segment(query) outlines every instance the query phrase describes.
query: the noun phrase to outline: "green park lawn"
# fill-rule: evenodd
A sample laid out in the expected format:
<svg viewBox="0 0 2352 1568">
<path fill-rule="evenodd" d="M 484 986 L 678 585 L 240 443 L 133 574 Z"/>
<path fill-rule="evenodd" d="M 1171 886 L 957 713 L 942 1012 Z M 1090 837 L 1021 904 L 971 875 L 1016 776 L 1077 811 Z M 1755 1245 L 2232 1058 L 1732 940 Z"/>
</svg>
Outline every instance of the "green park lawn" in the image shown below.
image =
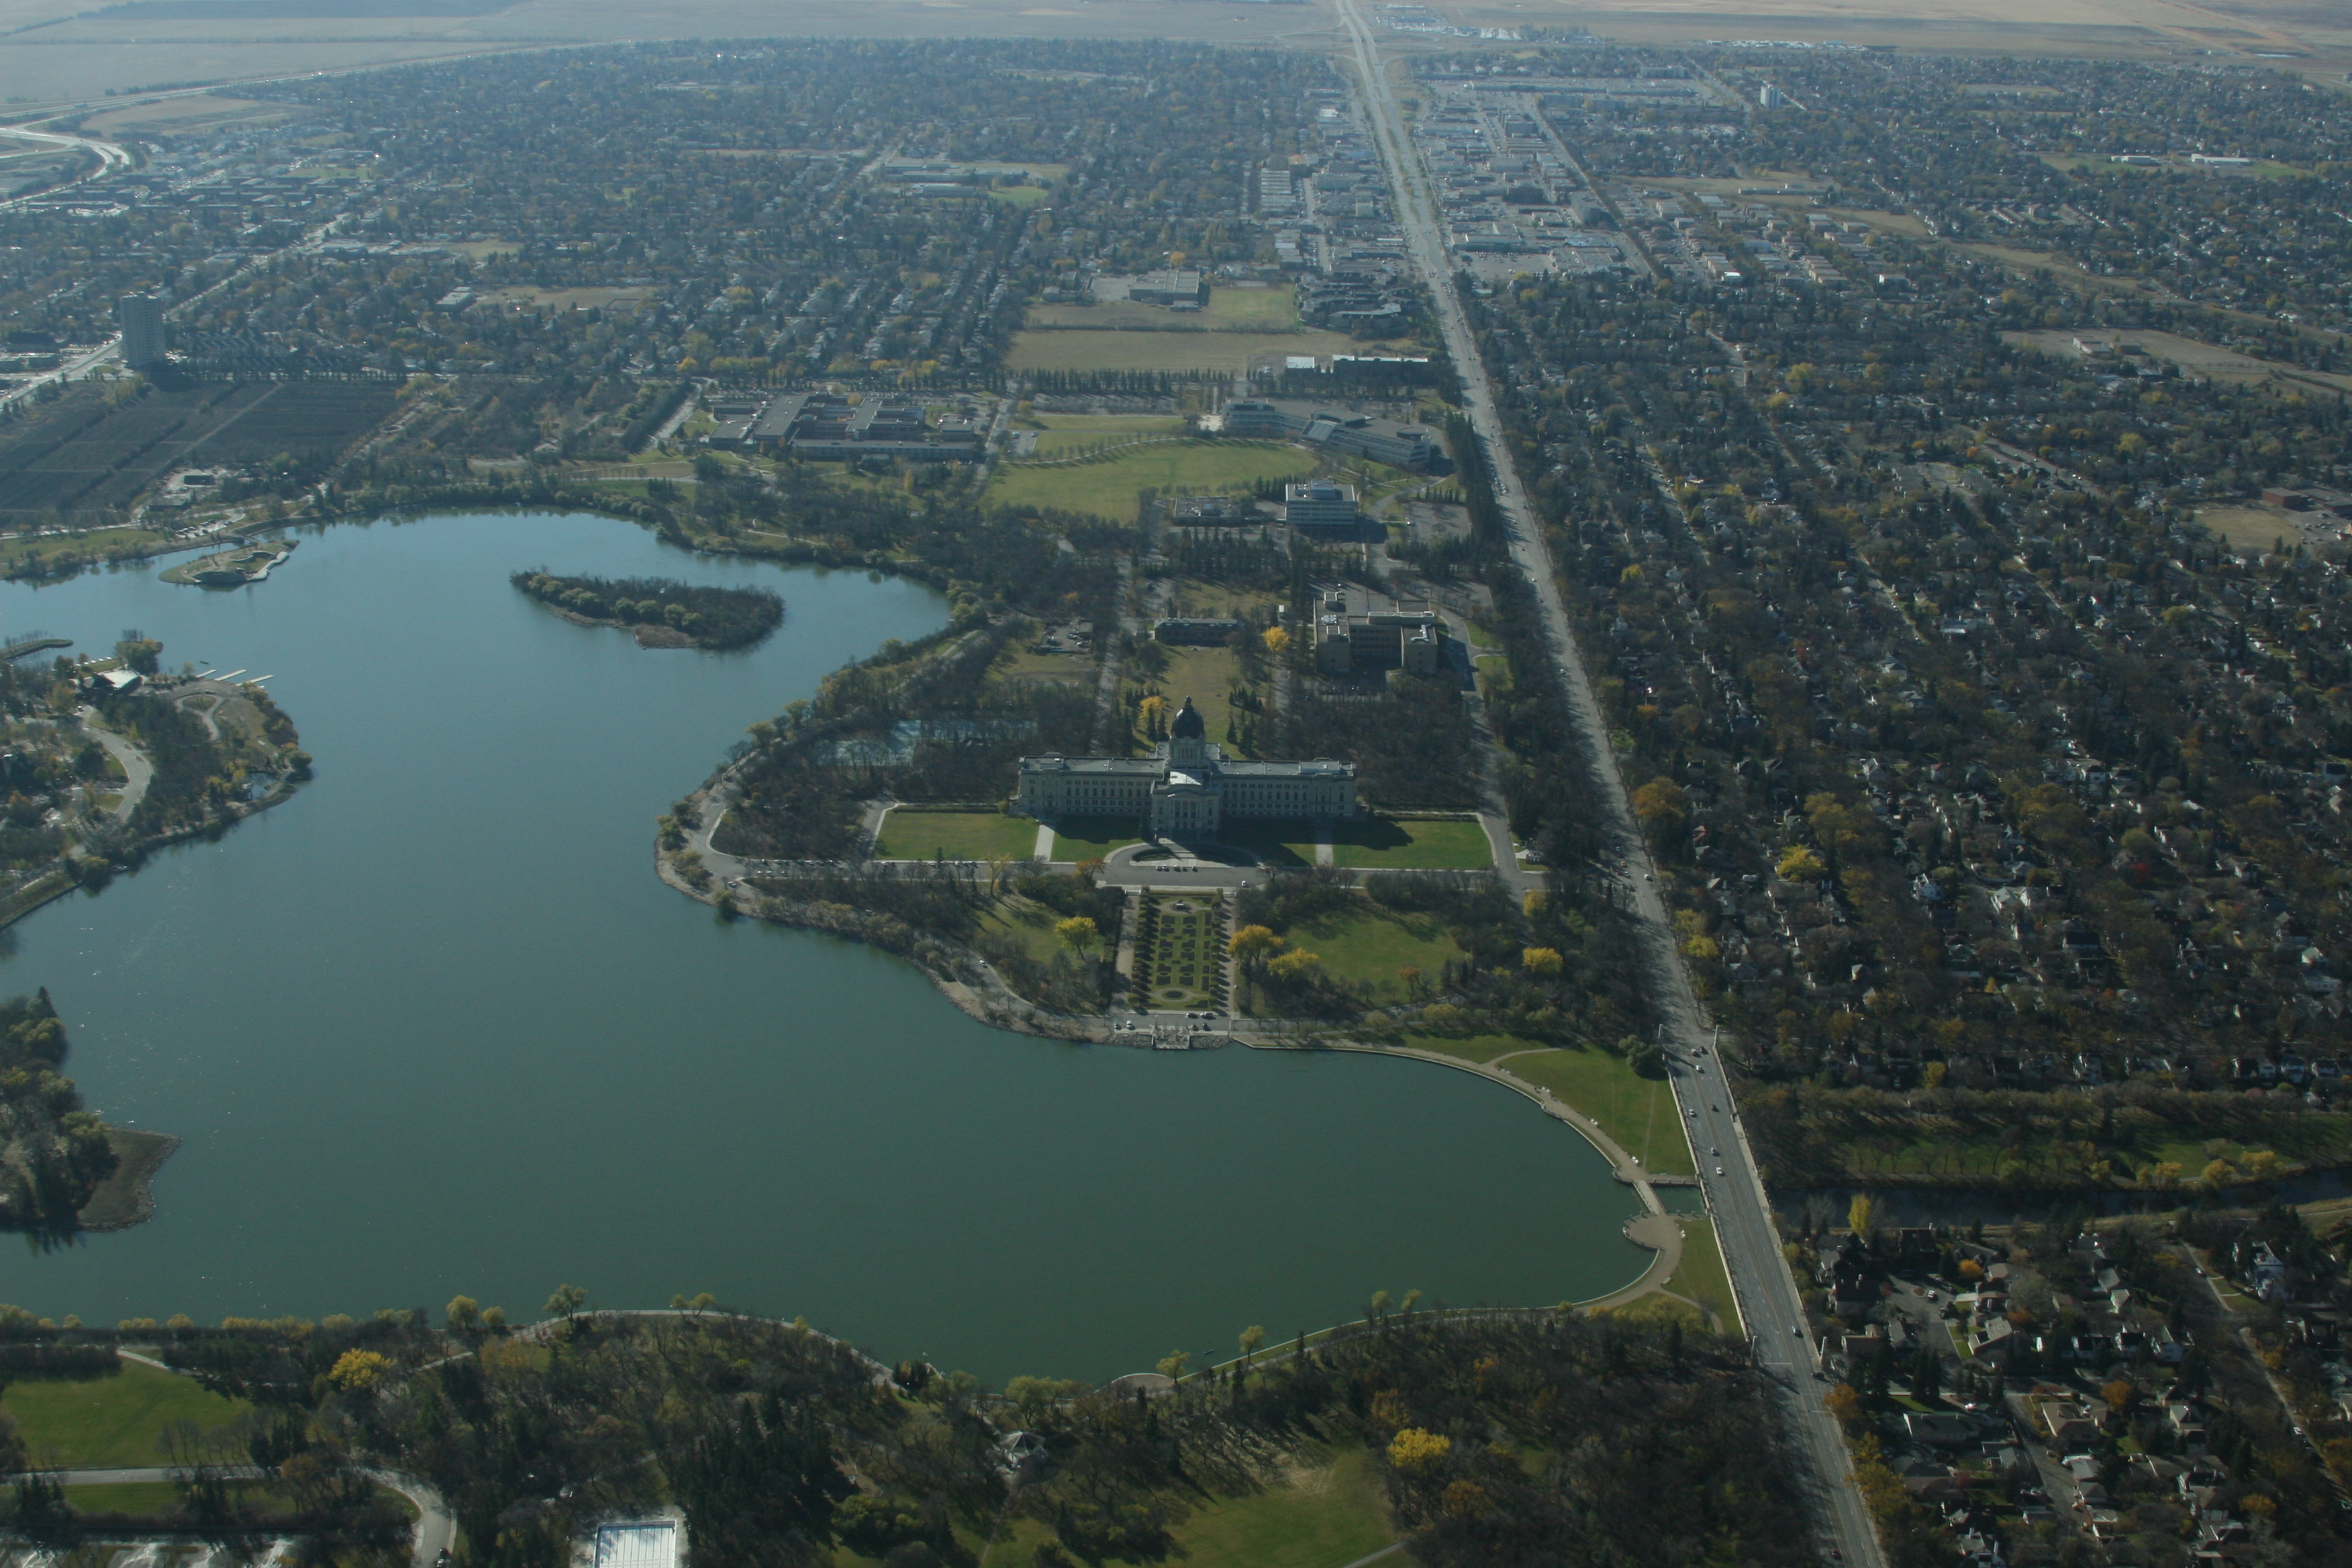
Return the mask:
<svg viewBox="0 0 2352 1568">
<path fill-rule="evenodd" d="M 1666 1283 L 1666 1290 L 1711 1309 L 1725 1332 L 1737 1333 L 1740 1329 L 1738 1310 L 1711 1219 L 1701 1216 L 1685 1216 L 1680 1222 L 1685 1240 L 1681 1263 Z"/>
<path fill-rule="evenodd" d="M 1033 819 L 992 813 L 919 811 L 899 806 L 886 816 L 875 852 L 879 858 L 928 860 L 935 858 L 984 860 L 1027 858 L 1034 849 L 1037 825 Z"/>
<path fill-rule="evenodd" d="M 1019 462 L 1000 466 L 986 489 L 986 500 L 996 505 L 1022 505 L 1088 514 L 1129 523 L 1139 517 L 1138 493 L 1150 487 L 1162 493 L 1189 494 L 1246 490 L 1260 480 L 1297 479 L 1313 472 L 1317 460 L 1306 451 L 1282 445 L 1188 438 L 1146 446 L 1096 460 L 1045 465 Z"/>
<path fill-rule="evenodd" d="M 1239 674 L 1238 654 L 1227 647 L 1154 646 L 1164 668 L 1150 682 L 1165 699 L 1171 717 L 1189 697 L 1203 720 L 1208 740 L 1229 745 L 1233 723 L 1229 693 Z M 1150 743 L 1139 726 L 1134 731 L 1139 746 Z"/>
<path fill-rule="evenodd" d="M 1435 820 L 1378 816 L 1334 825 L 1335 864 L 1345 868 L 1481 868 L 1492 864 L 1492 853 L 1482 826 L 1476 821 Z"/>
<path fill-rule="evenodd" d="M 1369 983 L 1381 1000 L 1404 1000 L 1407 992 L 1398 972 L 1406 966 L 1419 968 L 1433 985 L 1446 963 L 1466 956 L 1440 922 L 1427 916 L 1391 914 L 1365 902 L 1354 910 L 1301 922 L 1281 934 L 1295 947 L 1315 952 L 1327 973 L 1346 983 Z"/>
<path fill-rule="evenodd" d="M 1268 866 L 1295 868 L 1315 865 L 1315 842 L 1312 826 L 1305 822 L 1261 820 L 1224 821 L 1217 834 L 1218 842 L 1251 851 Z"/>
<path fill-rule="evenodd" d="M 1036 456 L 1046 458 L 1068 456 L 1118 441 L 1184 434 L 1190 422 L 1181 416 L 1044 415 L 1038 420 L 1046 426 L 1036 440 Z"/>
<path fill-rule="evenodd" d="M 1693 1156 L 1674 1097 L 1666 1082 L 1639 1078 L 1622 1058 L 1595 1047 L 1580 1049 L 1548 1048 L 1516 1057 L 1502 1064 L 1507 1071 L 1530 1083 L 1550 1089 L 1560 1099 L 1592 1120 L 1651 1171 L 1662 1174 L 1695 1174 Z M 1444 1044 L 1427 1044 L 1424 1048 L 1444 1048 Z"/>
<path fill-rule="evenodd" d="M 1056 862 L 1074 862 L 1105 858 L 1114 849 L 1141 841 L 1136 819 L 1070 816 L 1055 824 L 1055 843 L 1051 856 Z"/>
<path fill-rule="evenodd" d="M 208 1430 L 231 1423 L 251 1406 L 209 1392 L 194 1379 L 126 1362 L 120 1374 L 89 1380 L 23 1382 L 7 1386 L 0 1405 L 16 1421 L 34 1462 L 68 1468 L 147 1468 L 166 1463 L 158 1440 L 170 1424 L 184 1420 Z"/>
<path fill-rule="evenodd" d="M 1483 1034 L 1463 1037 L 1414 1035 L 1407 1037 L 1407 1044 L 1415 1048 L 1437 1053 L 1476 1063 L 1486 1063 L 1504 1055 L 1549 1048 L 1527 1038 L 1507 1034 Z"/>
<path fill-rule="evenodd" d="M 1355 1448 L 1334 1457 L 1309 1453 L 1309 1468 L 1254 1495 L 1204 1503 L 1173 1531 L 1185 1568 L 1339 1568 L 1381 1549 L 1395 1540 L 1363 1450 Z"/>
</svg>

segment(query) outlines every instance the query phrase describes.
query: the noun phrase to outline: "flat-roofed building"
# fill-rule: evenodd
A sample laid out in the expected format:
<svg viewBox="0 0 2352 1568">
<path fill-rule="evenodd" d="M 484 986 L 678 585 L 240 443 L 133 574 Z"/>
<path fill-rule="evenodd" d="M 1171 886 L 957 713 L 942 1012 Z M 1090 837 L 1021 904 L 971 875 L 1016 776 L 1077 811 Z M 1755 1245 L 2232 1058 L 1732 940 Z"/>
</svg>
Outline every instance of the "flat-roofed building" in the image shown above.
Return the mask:
<svg viewBox="0 0 2352 1568">
<path fill-rule="evenodd" d="M 677 1520 L 649 1519 L 614 1522 L 597 1528 L 593 1543 L 593 1568 L 679 1568 L 682 1556 L 682 1531 Z"/>
<path fill-rule="evenodd" d="M 1408 469 L 1425 470 L 1435 465 L 1440 450 L 1434 433 L 1427 427 L 1333 408 L 1327 405 L 1295 399 L 1239 399 L 1227 402 L 1220 413 L 1223 433 L 1238 437 L 1286 437 L 1315 446 Z"/>
<path fill-rule="evenodd" d="M 1358 535 L 1362 521 L 1355 488 L 1322 479 L 1285 485 L 1284 521 L 1291 528 L 1315 537 L 1353 540 Z"/>
</svg>

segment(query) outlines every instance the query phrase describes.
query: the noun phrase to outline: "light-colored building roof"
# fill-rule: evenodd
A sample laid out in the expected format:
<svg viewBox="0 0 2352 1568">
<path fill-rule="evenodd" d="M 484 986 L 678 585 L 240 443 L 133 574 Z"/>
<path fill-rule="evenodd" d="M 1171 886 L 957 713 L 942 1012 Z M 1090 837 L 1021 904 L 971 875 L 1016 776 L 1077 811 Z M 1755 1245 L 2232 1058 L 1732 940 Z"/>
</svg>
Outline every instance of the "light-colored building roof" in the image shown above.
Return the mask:
<svg viewBox="0 0 2352 1568">
<path fill-rule="evenodd" d="M 677 1522 L 671 1520 L 640 1520 L 603 1526 L 597 1530 L 594 1543 L 594 1568 L 678 1568 L 681 1545 Z"/>
</svg>

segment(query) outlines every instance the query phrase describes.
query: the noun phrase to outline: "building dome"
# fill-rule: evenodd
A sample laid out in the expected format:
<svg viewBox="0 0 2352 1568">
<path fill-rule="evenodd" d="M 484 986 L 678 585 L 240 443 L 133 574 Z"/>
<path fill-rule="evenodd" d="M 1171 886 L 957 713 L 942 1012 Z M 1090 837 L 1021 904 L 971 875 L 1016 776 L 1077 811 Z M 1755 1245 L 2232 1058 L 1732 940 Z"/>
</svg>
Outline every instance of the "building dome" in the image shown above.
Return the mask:
<svg viewBox="0 0 2352 1568">
<path fill-rule="evenodd" d="M 1198 741 L 1205 739 L 1205 724 L 1202 715 L 1195 710 L 1189 696 L 1182 707 L 1171 721 L 1170 733 L 1171 739 Z"/>
</svg>

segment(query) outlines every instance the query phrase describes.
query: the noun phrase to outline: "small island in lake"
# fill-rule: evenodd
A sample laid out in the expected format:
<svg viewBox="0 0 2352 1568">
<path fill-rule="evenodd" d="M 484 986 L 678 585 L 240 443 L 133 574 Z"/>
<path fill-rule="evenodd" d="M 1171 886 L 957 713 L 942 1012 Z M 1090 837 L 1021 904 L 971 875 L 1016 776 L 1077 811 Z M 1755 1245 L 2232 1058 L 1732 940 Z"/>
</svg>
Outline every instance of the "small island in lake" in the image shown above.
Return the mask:
<svg viewBox="0 0 2352 1568">
<path fill-rule="evenodd" d="M 582 576 L 562 576 L 541 572 L 518 572 L 509 579 L 518 589 L 567 618 L 583 624 L 630 627 L 641 647 L 730 649 L 753 646 L 780 626 L 785 607 L 782 596 L 765 589 L 698 586 L 667 579 L 636 578 L 615 580 Z"/>
<path fill-rule="evenodd" d="M 231 549 L 167 570 L 162 574 L 163 581 L 182 584 L 212 587 L 235 587 L 262 581 L 295 549 L 294 541 L 281 539 L 240 542 Z"/>
</svg>

